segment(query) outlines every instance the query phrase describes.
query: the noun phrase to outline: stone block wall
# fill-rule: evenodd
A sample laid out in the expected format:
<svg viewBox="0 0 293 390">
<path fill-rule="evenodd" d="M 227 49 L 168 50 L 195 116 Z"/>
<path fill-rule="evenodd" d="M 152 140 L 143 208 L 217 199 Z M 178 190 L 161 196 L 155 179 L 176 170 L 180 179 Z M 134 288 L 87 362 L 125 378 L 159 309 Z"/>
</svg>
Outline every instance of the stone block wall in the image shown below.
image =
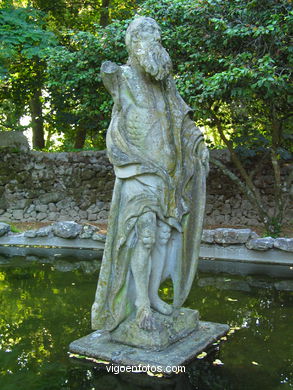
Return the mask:
<svg viewBox="0 0 293 390">
<path fill-rule="evenodd" d="M 260 222 L 257 214 L 253 207 L 244 195 L 235 184 L 216 167 L 212 164 L 207 183 L 207 198 L 205 224 L 208 225 L 259 226 Z M 254 181 L 262 196 L 265 206 L 268 210 L 273 212 L 274 202 L 274 182 L 273 173 L 270 166 L 265 166 L 258 173 Z M 292 223 L 293 215 L 293 205 L 291 200 L 291 204 L 286 211 L 284 221 L 286 225 Z M 292 166 L 284 165 L 282 168 L 282 182 L 288 174 Z M 227 163 L 233 171 L 232 164 Z M 214 156 L 218 158 L 222 156 Z M 249 173 L 249 168 L 246 169 Z"/>
<path fill-rule="evenodd" d="M 114 181 L 114 175 L 112 167 L 108 160 L 104 151 L 69 153 L 48 153 L 29 151 L 30 152 L 8 153 L 0 152 L 0 220 L 13 221 L 60 221 L 69 219 L 79 221 L 102 221 L 107 219 Z"/>
<path fill-rule="evenodd" d="M 32 151 L 12 152 L 0 150 L 0 220 L 9 222 L 22 221 L 56 221 L 73 220 L 79 222 L 106 222 L 108 215 L 114 181 L 113 169 L 106 156 L 106 151 L 88 151 L 73 153 L 47 153 Z M 259 222 L 256 214 L 244 196 L 233 183 L 216 168 L 212 166 L 207 184 L 208 192 L 205 225 L 246 225 L 257 226 Z M 259 187 L 264 194 L 269 206 L 273 204 L 272 188 L 273 184 L 273 179 L 270 172 L 264 171 L 257 178 Z M 287 215 L 287 223 L 290 218 L 290 211 Z"/>
</svg>

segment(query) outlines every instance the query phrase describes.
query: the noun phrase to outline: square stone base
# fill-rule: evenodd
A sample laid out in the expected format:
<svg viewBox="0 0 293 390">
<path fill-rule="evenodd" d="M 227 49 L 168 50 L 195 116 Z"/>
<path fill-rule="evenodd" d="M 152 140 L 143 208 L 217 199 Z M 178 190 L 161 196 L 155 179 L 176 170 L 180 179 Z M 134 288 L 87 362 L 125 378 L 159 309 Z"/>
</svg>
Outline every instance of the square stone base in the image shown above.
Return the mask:
<svg viewBox="0 0 293 390">
<path fill-rule="evenodd" d="M 135 319 L 135 316 L 131 316 L 119 325 L 118 328 L 111 332 L 111 340 L 119 344 L 125 344 L 134 347 L 157 351 L 164 350 L 170 345 L 180 340 L 197 330 L 199 321 L 199 311 L 186 308 L 182 308 L 175 311 L 170 315 L 163 315 L 157 312 L 153 312 L 153 316 L 156 326 L 155 330 L 146 330 L 139 328 Z"/>
<path fill-rule="evenodd" d="M 159 351 L 155 351 L 143 349 L 122 344 L 111 341 L 109 334 L 104 334 L 97 331 L 90 334 L 71 343 L 69 347 L 70 352 L 98 360 L 98 363 L 110 364 L 123 366 L 158 367 L 157 371 L 170 376 L 170 366 L 176 367 L 187 364 L 201 352 L 218 339 L 227 333 L 229 329 L 229 325 L 199 321 L 198 328 L 193 332 L 184 338 L 170 345 L 166 349 Z"/>
</svg>

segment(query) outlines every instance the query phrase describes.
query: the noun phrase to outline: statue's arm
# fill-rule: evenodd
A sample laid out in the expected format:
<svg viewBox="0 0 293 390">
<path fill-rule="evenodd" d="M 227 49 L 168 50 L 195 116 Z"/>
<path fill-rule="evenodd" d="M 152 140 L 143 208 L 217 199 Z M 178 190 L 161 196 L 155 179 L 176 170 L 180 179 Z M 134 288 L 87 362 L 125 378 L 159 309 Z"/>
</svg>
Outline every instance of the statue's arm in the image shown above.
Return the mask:
<svg viewBox="0 0 293 390">
<path fill-rule="evenodd" d="M 207 175 L 209 171 L 209 151 L 203 139 L 197 146 L 196 150 L 196 154 L 199 158 L 205 169 Z"/>
<path fill-rule="evenodd" d="M 118 102 L 119 98 L 119 86 L 120 82 L 119 81 L 121 73 L 121 69 L 117 64 L 110 61 L 106 61 L 102 63 L 101 69 L 100 71 L 102 80 L 106 88 L 112 96 L 115 103 Z"/>
<path fill-rule="evenodd" d="M 209 171 L 209 151 L 204 140 L 203 135 L 201 131 L 198 127 L 196 127 L 194 122 L 188 114 L 184 119 L 183 127 L 187 130 L 188 134 L 192 134 L 191 140 L 193 138 L 192 154 L 200 160 L 204 167 L 207 175 Z"/>
</svg>

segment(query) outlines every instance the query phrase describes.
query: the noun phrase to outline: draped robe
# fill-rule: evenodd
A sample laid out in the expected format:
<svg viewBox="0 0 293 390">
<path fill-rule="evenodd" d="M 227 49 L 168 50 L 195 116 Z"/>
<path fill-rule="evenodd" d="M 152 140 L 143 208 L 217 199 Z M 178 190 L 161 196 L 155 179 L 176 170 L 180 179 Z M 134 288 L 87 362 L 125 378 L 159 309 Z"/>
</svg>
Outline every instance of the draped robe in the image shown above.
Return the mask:
<svg viewBox="0 0 293 390">
<path fill-rule="evenodd" d="M 137 219 L 148 210 L 156 214 L 156 218 L 171 226 L 171 236 L 167 244 L 167 257 L 161 281 L 171 276 L 174 287 L 174 295 L 173 304 L 175 308 L 181 307 L 188 295 L 197 267 L 205 201 L 205 184 L 206 172 L 205 167 L 198 154 L 199 145 L 203 142 L 202 133 L 194 124 L 191 118 L 192 111 L 178 94 L 172 75 L 163 81 L 157 81 L 141 69 L 130 64 L 119 66 L 113 63 L 107 62 L 102 65 L 101 73 L 104 84 L 113 97 L 114 103 L 111 122 L 107 134 L 107 146 L 108 156 L 114 167 L 116 178 L 110 212 L 107 236 L 95 300 L 92 309 L 92 329 L 113 330 L 134 311 L 135 287 L 130 263 L 137 240 Z"/>
</svg>

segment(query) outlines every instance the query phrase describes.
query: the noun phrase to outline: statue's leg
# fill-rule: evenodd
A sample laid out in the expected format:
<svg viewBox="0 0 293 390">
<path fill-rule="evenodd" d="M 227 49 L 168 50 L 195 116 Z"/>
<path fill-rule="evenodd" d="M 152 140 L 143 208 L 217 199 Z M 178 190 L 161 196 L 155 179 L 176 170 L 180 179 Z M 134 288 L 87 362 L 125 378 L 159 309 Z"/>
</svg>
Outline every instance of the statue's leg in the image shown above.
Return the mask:
<svg viewBox="0 0 293 390">
<path fill-rule="evenodd" d="M 165 302 L 159 298 L 158 293 L 162 277 L 162 273 L 166 262 L 167 246 L 168 241 L 171 235 L 171 227 L 162 221 L 158 220 L 157 225 L 156 238 L 156 242 L 152 254 L 152 265 L 151 270 L 149 290 L 149 294 L 151 305 L 154 309 L 163 314 L 168 315 L 172 313 L 172 307 Z"/>
<path fill-rule="evenodd" d="M 131 261 L 131 268 L 134 279 L 136 290 L 136 298 L 135 303 L 137 311 L 136 317 L 139 327 L 146 329 L 155 329 L 155 324 L 150 306 L 150 302 L 148 293 L 149 289 L 149 280 L 151 268 L 151 259 L 150 254 L 155 242 L 156 232 L 156 215 L 152 212 L 146 212 L 139 217 L 137 223 L 137 229 L 138 239 Z"/>
</svg>

